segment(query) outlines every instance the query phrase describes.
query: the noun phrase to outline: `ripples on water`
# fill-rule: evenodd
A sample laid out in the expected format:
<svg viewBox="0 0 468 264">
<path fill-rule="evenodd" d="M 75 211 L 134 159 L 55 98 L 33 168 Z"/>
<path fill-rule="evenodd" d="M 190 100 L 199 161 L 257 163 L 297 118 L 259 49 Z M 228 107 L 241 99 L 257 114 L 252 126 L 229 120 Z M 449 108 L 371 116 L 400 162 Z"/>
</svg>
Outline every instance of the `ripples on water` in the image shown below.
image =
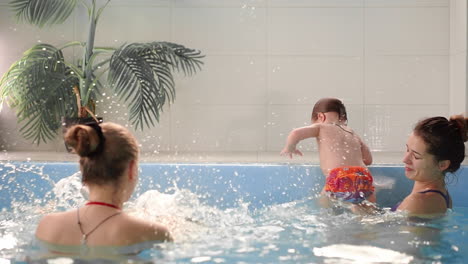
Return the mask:
<svg viewBox="0 0 468 264">
<path fill-rule="evenodd" d="M 468 208 L 457 208 L 445 218 L 428 222 L 410 222 L 401 214 L 388 212 L 371 216 L 358 216 L 346 210 L 326 209 L 318 207 L 316 199 L 312 197 L 301 200 L 254 209 L 240 200 L 235 208 L 221 209 L 204 204 L 202 196 L 185 189 L 179 189 L 175 186 L 169 193 L 161 193 L 155 190 L 149 190 L 125 205 L 125 211 L 135 216 L 162 223 L 171 230 L 175 239 L 174 243 L 158 244 L 131 258 L 134 262 L 151 260 L 158 263 L 184 262 L 189 263 L 371 263 L 435 263 L 439 262 L 462 263 L 467 261 L 467 229 Z M 30 203 L 15 202 L 11 211 L 3 211 L 0 215 L 0 263 L 20 261 L 37 253 L 30 247 L 36 225 L 41 215 L 59 210 L 68 210 L 83 204 L 84 199 L 80 192 L 81 186 L 79 172 L 56 183 L 53 190 L 46 195 L 47 199 Z"/>
</svg>

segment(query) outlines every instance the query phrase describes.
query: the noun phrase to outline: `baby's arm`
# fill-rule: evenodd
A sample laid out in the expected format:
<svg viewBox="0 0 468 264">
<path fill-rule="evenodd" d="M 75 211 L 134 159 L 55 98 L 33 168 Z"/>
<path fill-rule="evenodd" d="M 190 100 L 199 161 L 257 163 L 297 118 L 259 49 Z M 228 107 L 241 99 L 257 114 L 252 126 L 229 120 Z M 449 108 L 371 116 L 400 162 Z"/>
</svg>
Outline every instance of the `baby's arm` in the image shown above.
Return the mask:
<svg viewBox="0 0 468 264">
<path fill-rule="evenodd" d="M 302 152 L 296 149 L 296 144 L 297 146 L 298 142 L 304 139 L 312 137 L 317 137 L 319 134 L 320 128 L 319 124 L 312 124 L 314 125 L 293 129 L 295 130 L 291 131 L 287 139 L 286 145 L 285 146 L 281 152 L 281 155 L 288 154 L 289 155 L 291 159 L 293 154 L 294 154 L 302 156 Z"/>
<path fill-rule="evenodd" d="M 361 143 L 361 149 L 362 157 L 363 161 L 366 166 L 371 165 L 373 160 L 372 155 L 369 148 L 368 147 L 362 140 L 363 139 L 359 139 Z"/>
</svg>

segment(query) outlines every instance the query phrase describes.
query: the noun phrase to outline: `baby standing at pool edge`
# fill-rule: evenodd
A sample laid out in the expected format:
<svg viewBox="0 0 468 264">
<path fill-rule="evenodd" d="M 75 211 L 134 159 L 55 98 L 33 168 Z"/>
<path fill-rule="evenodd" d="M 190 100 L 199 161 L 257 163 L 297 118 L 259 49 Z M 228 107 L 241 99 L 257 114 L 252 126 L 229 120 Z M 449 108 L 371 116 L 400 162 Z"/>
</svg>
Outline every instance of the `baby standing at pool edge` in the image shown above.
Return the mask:
<svg viewBox="0 0 468 264">
<path fill-rule="evenodd" d="M 289 135 L 285 147 L 280 153 L 288 155 L 292 158 L 293 154 L 302 156 L 302 153 L 295 146 L 302 140 L 313 137 L 317 139 L 320 161 L 320 166 L 324 175 L 326 176 L 326 182 L 321 194 L 326 194 L 331 198 L 337 198 L 355 204 L 359 204 L 366 200 L 375 203 L 376 199 L 374 192 L 373 180 L 372 176 L 366 166 L 372 164 L 372 156 L 368 147 L 361 139 L 347 124 L 347 115 L 345 106 L 339 99 L 333 98 L 322 98 L 314 106 L 311 119 L 313 125 L 294 129 Z"/>
<path fill-rule="evenodd" d="M 123 203 L 129 200 L 135 188 L 138 178 L 138 160 L 139 152 L 137 142 L 133 135 L 125 128 L 117 124 L 107 122 L 100 124 L 78 125 L 70 127 L 65 136 L 65 142 L 73 148 L 74 152 L 80 156 L 80 170 L 82 174 L 82 181 L 89 189 L 89 201 L 84 205 L 78 208 L 64 212 L 58 212 L 44 216 L 40 221 L 36 231 L 36 236 L 39 240 L 55 246 L 117 246 L 121 247 L 149 241 L 172 241 L 171 235 L 166 227 L 131 216 L 122 211 Z"/>
</svg>

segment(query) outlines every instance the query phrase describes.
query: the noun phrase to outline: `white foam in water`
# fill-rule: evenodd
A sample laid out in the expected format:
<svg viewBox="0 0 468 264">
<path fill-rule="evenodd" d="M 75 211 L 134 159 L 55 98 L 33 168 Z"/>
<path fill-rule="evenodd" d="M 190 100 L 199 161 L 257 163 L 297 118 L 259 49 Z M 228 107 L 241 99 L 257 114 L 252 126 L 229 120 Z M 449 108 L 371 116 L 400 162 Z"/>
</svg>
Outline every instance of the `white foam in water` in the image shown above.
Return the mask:
<svg viewBox="0 0 468 264">
<path fill-rule="evenodd" d="M 370 246 L 364 246 L 341 244 L 337 244 L 333 245 L 319 248 L 314 248 L 313 251 L 316 256 L 326 257 L 331 258 L 336 258 L 354 261 L 350 263 L 399 263 L 403 264 L 406 263 L 410 263 L 413 259 L 413 257 L 399 252 L 387 249 L 383 249 L 378 247 Z"/>
<path fill-rule="evenodd" d="M 0 264 L 10 264 L 11 263 L 10 260 L 4 258 L 0 258 Z"/>
<path fill-rule="evenodd" d="M 0 250 L 5 249 L 13 249 L 17 244 L 17 240 L 14 236 L 10 234 L 7 234 L 2 237 L 0 237 Z"/>
<path fill-rule="evenodd" d="M 85 201 L 84 200 L 82 190 L 83 186 L 81 182 L 81 174 L 82 173 L 78 172 L 70 176 L 62 179 L 56 183 L 54 187 L 52 192 L 54 193 L 56 200 L 55 198 L 56 207 L 67 209 L 75 208 Z"/>
<path fill-rule="evenodd" d="M 74 260 L 70 258 L 65 258 L 65 257 L 63 258 L 50 259 L 46 262 L 49 264 L 73 264 L 74 262 Z"/>
<path fill-rule="evenodd" d="M 187 190 L 181 190 L 177 189 L 172 194 L 162 193 L 156 190 L 151 190 L 147 191 L 141 195 L 134 201 L 126 203 L 126 212 L 137 217 L 151 221 L 157 222 L 167 227 L 170 231 L 175 240 L 179 242 L 196 239 L 202 230 L 206 228 L 207 221 L 203 217 L 197 216 L 197 213 L 205 213 L 211 210 L 216 212 L 216 209 L 203 206 L 196 195 Z M 218 214 L 219 212 L 213 213 Z"/>
<path fill-rule="evenodd" d="M 392 189 L 396 181 L 394 178 L 392 178 L 380 175 L 374 175 L 374 184 L 376 189 Z"/>
<path fill-rule="evenodd" d="M 82 186 L 80 190 L 80 192 L 84 199 L 87 200 L 89 199 L 89 190 L 87 186 Z"/>
<path fill-rule="evenodd" d="M 442 251 L 446 248 L 438 245 L 440 238 L 436 235 L 441 232 L 423 223 L 419 227 L 407 222 L 402 214 L 389 213 L 366 216 L 355 215 L 347 211 L 337 214 L 332 210 L 328 210 L 318 207 L 316 199 L 312 197 L 252 210 L 247 203 L 238 202 L 236 206 L 225 209 L 204 203 L 205 194 L 198 194 L 186 189 L 180 189 L 176 186 L 165 193 L 150 189 L 124 205 L 124 210 L 129 214 L 151 221 L 158 222 L 169 229 L 175 239 L 175 243 L 159 244 L 154 248 L 144 251 L 142 258 L 148 261 L 178 263 L 277 263 L 283 260 L 292 263 L 368 263 L 376 262 L 395 263 L 408 263 L 428 258 L 439 260 L 442 253 L 442 261 L 460 260 L 465 249 L 464 245 L 451 241 L 447 247 L 450 251 Z M 68 210 L 80 205 L 84 202 L 86 195 L 83 191 L 78 173 L 59 181 L 40 203 L 20 203 L 12 205 L 13 211 L 0 213 L 0 243 L 0 249 L 3 242 L 5 249 L 0 250 L 0 257 L 13 259 L 19 254 L 27 254 L 28 246 L 40 216 L 46 213 Z M 449 218 L 450 224 L 443 225 L 453 234 L 459 234 L 460 226 L 465 229 L 464 218 L 459 219 Z M 390 187 L 394 183 L 392 178 L 378 176 L 376 182 L 382 186 Z M 427 250 L 436 250 L 432 256 L 421 252 L 425 246 Z M 12 249 L 13 241 L 17 244 Z M 455 232 L 453 226 L 458 226 Z"/>
</svg>

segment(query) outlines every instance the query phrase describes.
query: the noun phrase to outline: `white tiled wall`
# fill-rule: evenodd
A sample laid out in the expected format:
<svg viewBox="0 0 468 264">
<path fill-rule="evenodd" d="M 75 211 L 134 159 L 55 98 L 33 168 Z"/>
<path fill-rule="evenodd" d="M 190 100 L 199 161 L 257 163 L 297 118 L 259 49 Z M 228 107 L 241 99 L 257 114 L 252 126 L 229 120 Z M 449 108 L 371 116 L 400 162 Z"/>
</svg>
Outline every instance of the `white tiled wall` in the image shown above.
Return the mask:
<svg viewBox="0 0 468 264">
<path fill-rule="evenodd" d="M 450 112 L 455 113 L 468 112 L 468 106 L 467 102 L 468 98 L 467 85 L 467 14 L 468 5 L 466 0 L 455 0 L 451 2 L 450 9 L 450 78 L 450 99 L 449 103 L 450 107 Z"/>
<path fill-rule="evenodd" d="M 112 0 L 99 21 L 96 39 L 96 46 L 116 46 L 128 42 L 171 41 L 201 50 L 205 56 L 203 70 L 194 76 L 186 77 L 177 74 L 177 97 L 174 104 L 165 108 L 159 124 L 155 128 L 136 133 L 144 151 L 197 152 L 279 152 L 291 128 L 309 124 L 311 108 L 320 97 L 331 96 L 341 98 L 348 107 L 350 123 L 363 137 L 375 152 L 400 152 L 414 123 L 424 117 L 435 115 L 447 116 L 466 108 L 466 0 L 209 0 Z M 11 63 L 27 48 L 39 41 L 60 44 L 73 39 L 85 40 L 87 35 L 86 13 L 81 8 L 63 25 L 41 30 L 27 25 L 16 25 L 5 0 L 0 0 L 0 73 L 5 72 Z M 9 150 L 26 150 L 37 149 L 19 137 L 12 112 L 7 109 L 1 113 L 0 126 L 3 145 Z M 126 123 L 125 108 L 107 94 L 99 105 L 99 113 L 105 120 Z M 40 148 L 61 151 L 62 143 L 58 140 Z M 301 147 L 307 151 L 316 151 L 314 140 L 308 140 Z"/>
</svg>

